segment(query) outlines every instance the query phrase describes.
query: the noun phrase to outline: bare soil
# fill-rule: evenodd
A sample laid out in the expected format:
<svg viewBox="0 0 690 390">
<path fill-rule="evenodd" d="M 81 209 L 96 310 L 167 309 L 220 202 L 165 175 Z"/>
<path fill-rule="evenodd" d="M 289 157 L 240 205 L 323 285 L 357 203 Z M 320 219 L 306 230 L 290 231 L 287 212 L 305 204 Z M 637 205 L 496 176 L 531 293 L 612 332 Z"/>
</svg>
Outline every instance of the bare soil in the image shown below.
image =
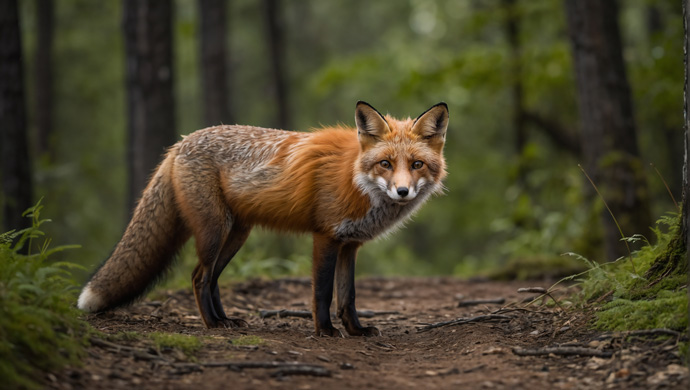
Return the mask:
<svg viewBox="0 0 690 390">
<path fill-rule="evenodd" d="M 357 281 L 358 309 L 393 312 L 362 319 L 364 325 L 374 325 L 381 330 L 383 336 L 370 338 L 350 337 L 338 338 L 314 337 L 312 319 L 288 317 L 261 318 L 258 313 L 261 309 L 310 310 L 311 288 L 308 279 L 254 280 L 226 287 L 221 290 L 227 314 L 245 319 L 249 327 L 230 329 L 206 329 L 201 323 L 191 291 L 166 291 L 163 300 L 146 300 L 125 309 L 86 317 L 94 327 L 108 336 L 95 339 L 82 366 L 46 375 L 46 388 L 57 389 L 247 389 L 270 388 L 311 389 L 401 389 L 413 388 L 528 389 L 582 389 L 603 388 L 626 389 L 688 389 L 690 385 L 688 370 L 679 357 L 677 344 L 683 336 L 638 335 L 605 333 L 591 330 L 589 315 L 574 310 L 562 311 L 558 306 L 522 303 L 526 296 L 516 291 L 527 283 L 472 282 L 448 278 L 370 278 Z M 146 333 L 165 332 L 198 336 L 203 342 L 203 348 L 187 356 L 177 348 L 156 348 Z M 564 349 L 540 356 L 518 356 L 513 350 L 547 348 L 584 348 L 579 353 L 611 354 L 605 357 L 557 354 Z M 428 324 L 490 314 L 485 320 L 444 326 L 420 332 L 420 328 Z M 504 298 L 504 304 L 485 304 L 457 307 L 462 300 Z M 136 332 L 135 337 L 122 337 L 123 332 Z M 263 364 L 266 368 L 253 368 L 249 363 Z"/>
</svg>

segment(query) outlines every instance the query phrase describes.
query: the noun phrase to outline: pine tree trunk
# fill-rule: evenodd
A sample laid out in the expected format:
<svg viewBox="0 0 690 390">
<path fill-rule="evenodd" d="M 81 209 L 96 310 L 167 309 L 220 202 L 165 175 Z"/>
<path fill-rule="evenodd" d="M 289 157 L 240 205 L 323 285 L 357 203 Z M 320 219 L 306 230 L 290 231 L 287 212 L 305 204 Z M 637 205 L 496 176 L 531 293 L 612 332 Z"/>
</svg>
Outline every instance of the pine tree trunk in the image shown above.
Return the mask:
<svg viewBox="0 0 690 390">
<path fill-rule="evenodd" d="M 227 50 L 227 36 L 228 32 L 227 25 L 227 0 L 199 0 L 200 26 L 200 48 L 202 83 L 202 90 L 204 101 L 204 125 L 209 126 L 221 124 L 235 124 L 232 116 L 229 81 L 229 70 Z"/>
<path fill-rule="evenodd" d="M 681 227 L 680 238 L 682 242 L 682 249 L 685 250 L 685 265 L 688 275 L 688 281 L 690 281 L 690 251 L 687 250 L 687 246 L 690 241 L 690 230 L 688 226 L 690 211 L 690 109 L 690 100 L 688 97 L 690 86 L 689 80 L 690 74 L 690 62 L 687 55 L 690 51 L 690 43 L 688 37 L 688 29 L 690 25 L 690 16 L 688 13 L 690 10 L 690 0 L 683 0 L 682 5 L 684 24 L 684 63 L 685 67 L 684 72 L 685 76 L 684 85 L 684 156 L 682 182 L 682 204 Z M 690 299 L 689 300 L 688 315 L 690 320 Z M 688 333 L 690 337 L 690 322 L 689 320 Z M 687 289 L 689 298 L 690 296 L 690 289 Z"/>
<path fill-rule="evenodd" d="M 54 5 L 53 0 L 37 0 L 36 5 L 37 27 L 37 42 L 35 52 L 35 96 L 36 144 L 36 152 L 40 155 L 47 155 L 50 160 L 54 157 L 51 143 L 53 130 L 53 70 L 52 63 L 54 16 Z"/>
<path fill-rule="evenodd" d="M 565 0 L 565 10 L 572 49 L 577 86 L 582 148 L 585 169 L 597 185 L 620 225 L 623 234 L 627 236 L 638 234 L 648 235 L 651 221 L 648 191 L 638 147 L 631 95 L 623 61 L 621 41 L 618 23 L 618 9 L 616 1 L 586 0 Z M 621 233 L 606 209 L 602 207 L 601 216 L 604 232 L 605 253 L 608 260 L 613 260 L 628 254 L 625 244 L 621 242 Z"/>
<path fill-rule="evenodd" d="M 173 85 L 172 28 L 172 4 L 170 0 L 124 0 L 124 29 L 125 39 L 129 146 L 128 151 L 129 175 L 129 210 L 133 209 L 151 174 L 159 162 L 167 147 L 173 144 L 177 137 L 175 126 L 175 110 Z"/>
<path fill-rule="evenodd" d="M 19 21 L 18 5 L 16 0 L 0 0 L 0 59 L 0 179 L 2 183 L 2 225 L 3 231 L 27 227 L 31 224 L 29 219 L 21 216 L 24 211 L 33 205 L 32 194 L 32 179 L 27 141 L 25 97 L 23 81 L 21 35 Z"/>
<path fill-rule="evenodd" d="M 273 80 L 273 88 L 275 100 L 278 111 L 278 127 L 284 129 L 290 129 L 290 117 L 286 76 L 284 33 L 281 10 L 281 0 L 264 0 L 264 7 L 266 18 L 267 39 L 269 44 L 270 52 L 271 69 Z"/>
</svg>

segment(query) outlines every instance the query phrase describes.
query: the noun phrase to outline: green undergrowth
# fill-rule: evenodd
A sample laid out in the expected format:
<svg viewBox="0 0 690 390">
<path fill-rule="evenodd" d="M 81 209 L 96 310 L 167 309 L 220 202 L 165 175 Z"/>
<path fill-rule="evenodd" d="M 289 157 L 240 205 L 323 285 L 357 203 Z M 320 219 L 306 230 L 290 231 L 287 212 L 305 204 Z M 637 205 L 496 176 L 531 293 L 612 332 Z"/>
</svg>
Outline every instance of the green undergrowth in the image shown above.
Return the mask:
<svg viewBox="0 0 690 390">
<path fill-rule="evenodd" d="M 656 238 L 653 244 L 643 237 L 638 235 L 625 239 L 631 242 L 642 241 L 646 244 L 632 255 L 607 264 L 599 264 L 577 255 L 571 254 L 587 263 L 589 270 L 570 278 L 579 278 L 581 288 L 580 297 L 584 307 L 595 306 L 595 328 L 616 331 L 662 328 L 684 331 L 688 325 L 687 262 L 684 250 L 679 244 L 679 215 L 675 214 L 661 218 L 652 230 Z"/>
<path fill-rule="evenodd" d="M 44 236 L 40 226 L 50 220 L 40 220 L 40 203 L 24 213 L 33 220 L 32 227 L 18 231 L 12 231 L 0 234 L 0 376 L 3 388 L 39 388 L 38 380 L 44 372 L 61 368 L 69 364 L 78 364 L 91 330 L 87 323 L 79 319 L 80 312 L 74 307 L 78 287 L 70 271 L 80 266 L 66 262 L 51 262 L 50 255 L 73 247 L 65 246 L 50 248 L 50 239 Z"/>
</svg>

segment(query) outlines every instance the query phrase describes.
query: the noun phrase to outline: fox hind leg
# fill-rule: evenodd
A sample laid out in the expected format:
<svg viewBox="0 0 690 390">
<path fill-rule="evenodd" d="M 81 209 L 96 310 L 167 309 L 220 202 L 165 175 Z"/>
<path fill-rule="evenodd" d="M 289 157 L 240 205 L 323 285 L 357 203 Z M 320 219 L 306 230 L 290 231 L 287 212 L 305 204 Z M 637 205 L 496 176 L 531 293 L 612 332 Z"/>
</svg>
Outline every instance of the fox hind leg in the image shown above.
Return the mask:
<svg viewBox="0 0 690 390">
<path fill-rule="evenodd" d="M 243 225 L 236 221 L 233 225 L 218 258 L 212 267 L 211 286 L 210 284 L 212 302 L 215 313 L 226 327 L 247 326 L 246 321 L 238 318 L 230 318 L 226 316 L 220 298 L 218 283 L 218 279 L 225 268 L 246 241 L 251 231 L 251 227 Z"/>
</svg>

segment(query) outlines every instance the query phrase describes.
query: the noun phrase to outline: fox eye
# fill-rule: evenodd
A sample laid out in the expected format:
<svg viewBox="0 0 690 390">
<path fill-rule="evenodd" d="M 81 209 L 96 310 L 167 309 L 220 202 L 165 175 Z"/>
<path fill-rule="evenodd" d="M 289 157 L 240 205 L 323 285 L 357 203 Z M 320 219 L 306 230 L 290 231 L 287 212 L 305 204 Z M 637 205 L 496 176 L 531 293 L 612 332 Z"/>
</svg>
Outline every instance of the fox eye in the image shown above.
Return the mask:
<svg viewBox="0 0 690 390">
<path fill-rule="evenodd" d="M 391 167 L 391 163 L 387 160 L 383 160 L 379 162 L 380 166 L 386 169 L 392 168 Z"/>
<path fill-rule="evenodd" d="M 420 169 L 425 164 L 421 161 L 415 161 L 414 163 L 413 161 L 412 168 L 415 169 Z"/>
</svg>

